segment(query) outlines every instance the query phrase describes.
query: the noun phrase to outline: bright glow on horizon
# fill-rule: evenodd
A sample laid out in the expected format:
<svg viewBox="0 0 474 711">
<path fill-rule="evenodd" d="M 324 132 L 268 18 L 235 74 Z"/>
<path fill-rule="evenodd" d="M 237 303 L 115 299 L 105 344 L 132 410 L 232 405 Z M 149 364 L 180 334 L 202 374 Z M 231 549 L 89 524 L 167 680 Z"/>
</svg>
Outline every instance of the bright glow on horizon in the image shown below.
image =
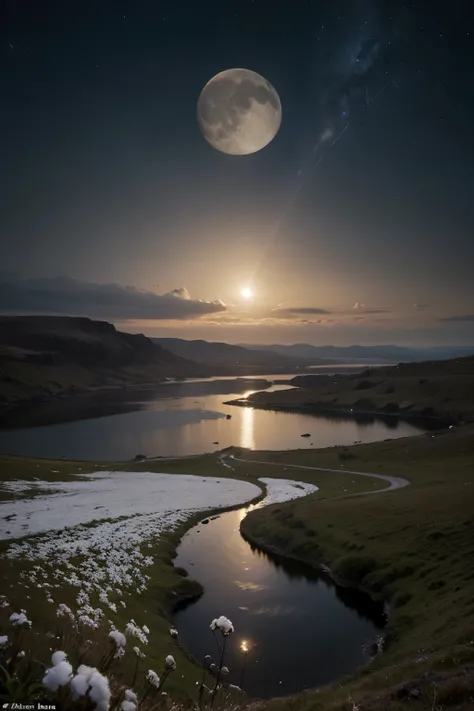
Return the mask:
<svg viewBox="0 0 474 711">
<path fill-rule="evenodd" d="M 243 287 L 241 290 L 241 296 L 246 299 L 250 299 L 253 297 L 253 293 L 251 289 L 248 287 Z"/>
</svg>

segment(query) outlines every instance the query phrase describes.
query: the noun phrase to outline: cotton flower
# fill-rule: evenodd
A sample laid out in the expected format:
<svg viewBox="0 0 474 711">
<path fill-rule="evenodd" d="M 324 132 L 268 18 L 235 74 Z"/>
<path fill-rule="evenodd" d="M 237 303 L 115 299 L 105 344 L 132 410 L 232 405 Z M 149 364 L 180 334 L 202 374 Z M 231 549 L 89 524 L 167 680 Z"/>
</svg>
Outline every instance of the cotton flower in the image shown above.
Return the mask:
<svg viewBox="0 0 474 711">
<path fill-rule="evenodd" d="M 153 670 L 149 670 L 147 675 L 146 678 L 152 686 L 158 688 L 160 683 L 160 680 L 157 674 Z"/>
<path fill-rule="evenodd" d="M 224 674 L 229 674 L 229 670 L 227 666 L 223 666 L 221 670 L 221 673 Z"/>
<path fill-rule="evenodd" d="M 73 695 L 76 699 L 87 694 L 96 705 L 97 711 L 108 711 L 110 702 L 110 696 L 111 696 L 108 679 L 104 676 L 95 668 L 84 665 L 79 665 L 76 676 L 71 681 L 71 686 L 73 691 Z"/>
<path fill-rule="evenodd" d="M 6 646 L 8 642 L 8 636 L 6 635 L 4 636 L 0 636 L 0 648 L 2 648 Z"/>
<path fill-rule="evenodd" d="M 145 625 L 143 625 L 142 627 L 143 633 L 144 631 L 146 635 L 150 634 L 150 632 L 149 628 Z"/>
<path fill-rule="evenodd" d="M 165 669 L 171 670 L 175 670 L 177 665 L 176 664 L 174 657 L 172 655 L 168 655 L 165 660 Z"/>
<path fill-rule="evenodd" d="M 115 645 L 118 648 L 124 647 L 126 644 L 126 639 L 125 635 L 118 630 L 117 629 L 113 629 L 109 634 L 109 638 Z"/>
<path fill-rule="evenodd" d="M 136 624 L 132 619 L 126 626 L 125 633 L 131 636 L 137 637 L 142 644 L 147 644 L 148 640 L 145 634 Z"/>
<path fill-rule="evenodd" d="M 219 630 L 223 636 L 227 636 L 234 632 L 234 627 L 230 620 L 224 616 L 220 616 L 220 617 L 213 620 L 210 626 L 212 631 Z"/>
<path fill-rule="evenodd" d="M 55 666 L 59 664 L 61 662 L 66 661 L 67 657 L 66 653 L 62 651 L 57 651 L 53 653 L 52 658 L 52 664 Z"/>
<path fill-rule="evenodd" d="M 145 658 L 145 654 L 142 652 L 138 646 L 136 646 L 132 648 L 137 657 L 141 658 Z"/>
<path fill-rule="evenodd" d="M 177 629 L 174 627 L 172 627 L 169 631 L 172 638 L 177 638 L 179 634 Z"/>
<path fill-rule="evenodd" d="M 21 626 L 27 624 L 31 627 L 31 622 L 27 617 L 24 611 L 19 612 L 21 613 L 12 613 L 9 619 L 10 622 L 15 626 Z"/>
<path fill-rule="evenodd" d="M 64 686 L 69 683 L 72 677 L 72 666 L 66 660 L 67 655 L 62 651 L 58 651 L 52 654 L 52 661 L 53 667 L 47 669 L 42 681 L 43 685 L 49 690 L 55 692 L 60 686 Z"/>
<path fill-rule="evenodd" d="M 19 658 L 23 658 L 25 656 L 25 652 L 26 651 L 22 650 L 18 652 L 17 657 Z"/>
<path fill-rule="evenodd" d="M 74 615 L 72 611 L 66 604 L 62 603 L 58 606 L 56 613 L 57 617 L 66 617 L 66 616 L 72 621 L 74 621 Z"/>
<path fill-rule="evenodd" d="M 98 624 L 92 619 L 87 615 L 83 614 L 85 615 L 81 615 L 78 617 L 78 621 L 85 626 L 93 628 L 98 628 Z"/>
<path fill-rule="evenodd" d="M 125 654 L 125 649 L 122 647 L 118 647 L 115 652 L 114 657 L 116 659 L 122 659 Z"/>
<path fill-rule="evenodd" d="M 83 675 L 79 673 L 71 679 L 70 684 L 71 685 L 73 698 L 76 699 L 79 697 L 85 696 L 89 687 L 88 678 Z"/>
<path fill-rule="evenodd" d="M 111 692 L 110 691 L 108 679 L 104 676 L 95 668 L 89 680 L 91 688 L 88 693 L 89 697 L 96 703 L 97 711 L 108 711 L 109 708 Z"/>
<path fill-rule="evenodd" d="M 121 708 L 122 711 L 136 711 L 138 701 L 136 695 L 133 691 L 129 689 L 125 691 L 125 699 L 122 701 Z"/>
</svg>

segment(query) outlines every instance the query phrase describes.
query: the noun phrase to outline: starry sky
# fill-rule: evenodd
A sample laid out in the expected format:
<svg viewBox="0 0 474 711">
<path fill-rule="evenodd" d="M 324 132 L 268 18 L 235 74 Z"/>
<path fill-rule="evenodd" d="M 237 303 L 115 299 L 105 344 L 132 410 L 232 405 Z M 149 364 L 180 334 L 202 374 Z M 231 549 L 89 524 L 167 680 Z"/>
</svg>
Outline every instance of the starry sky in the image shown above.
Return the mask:
<svg viewBox="0 0 474 711">
<path fill-rule="evenodd" d="M 390 0 L 304 0 L 276 3 L 270 0 L 191 1 L 149 0 L 0 0 L 0 311 L 7 313 L 63 313 L 110 320 L 120 329 L 148 334 L 231 342 L 341 344 L 474 345 L 474 93 L 472 87 L 474 26 L 471 0 L 405 2 Z M 216 73 L 238 66 L 258 72 L 272 84 L 281 99 L 283 119 L 278 134 L 266 148 L 247 156 L 231 156 L 213 149 L 199 131 L 195 108 L 202 88 Z M 252 299 L 242 298 L 243 287 L 252 289 Z"/>
</svg>

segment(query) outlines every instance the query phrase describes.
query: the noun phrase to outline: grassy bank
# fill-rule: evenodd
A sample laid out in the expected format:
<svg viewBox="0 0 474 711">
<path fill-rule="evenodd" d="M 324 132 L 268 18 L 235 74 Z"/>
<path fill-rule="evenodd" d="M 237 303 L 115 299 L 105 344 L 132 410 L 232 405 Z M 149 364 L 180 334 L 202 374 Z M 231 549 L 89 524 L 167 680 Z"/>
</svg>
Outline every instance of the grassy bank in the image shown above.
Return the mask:
<svg viewBox="0 0 474 711">
<path fill-rule="evenodd" d="M 411 481 L 409 487 L 385 494 L 363 497 L 327 498 L 310 497 L 252 512 L 242 521 L 242 531 L 254 542 L 272 546 L 283 553 L 314 565 L 327 564 L 338 579 L 363 587 L 391 603 L 385 652 L 368 667 L 339 686 L 302 695 L 296 700 L 271 701 L 261 706 L 266 710 L 344 708 L 349 692 L 361 709 L 401 709 L 407 707 L 403 698 L 414 689 L 409 708 L 473 708 L 474 654 L 474 426 L 470 426 L 439 434 L 353 447 L 340 449 L 283 453 L 257 453 L 265 461 L 289 462 L 312 466 L 342 466 L 348 469 L 404 476 Z"/>
<path fill-rule="evenodd" d="M 409 419 L 427 418 L 435 422 L 450 423 L 474 422 L 474 404 L 471 394 L 474 389 L 474 357 L 445 361 L 400 364 L 392 367 L 369 368 L 362 372 L 347 375 L 337 374 L 322 376 L 299 376 L 292 380 L 293 389 L 255 393 L 246 400 L 251 406 L 266 409 L 320 413 L 333 413 L 358 415 L 398 416 Z M 231 404 L 246 405 L 241 401 L 235 400 Z"/>
<path fill-rule="evenodd" d="M 201 681 L 202 671 L 199 665 L 169 633 L 172 612 L 182 601 L 201 596 L 203 589 L 199 582 L 189 578 L 186 571 L 172 565 L 181 538 L 187 530 L 205 517 L 223 512 L 221 507 L 192 514 L 173 530 L 162 534 L 141 544 L 142 553 L 153 558 L 153 564 L 145 569 L 148 580 L 145 590 L 115 594 L 114 589 L 108 593 L 109 599 L 118 606 L 112 615 L 95 591 L 90 594 L 91 608 L 102 607 L 105 613 L 104 623 L 97 632 L 89 632 L 96 647 L 107 652 L 109 645 L 106 620 L 108 616 L 119 630 L 123 630 L 131 619 L 149 628 L 149 645 L 140 647 L 146 657 L 139 660 L 138 674 L 141 679 L 150 667 L 160 672 L 166 655 L 173 654 L 178 666 L 178 672 L 170 676 L 166 689 L 173 701 L 185 703 L 196 696 L 196 684 Z M 0 565 L 1 593 L 10 603 L 10 607 L 0 611 L 0 634 L 13 633 L 7 617 L 11 612 L 25 609 L 33 622 L 32 633 L 43 640 L 45 634 L 58 629 L 57 607 L 61 602 L 76 611 L 78 605 L 76 599 L 78 588 L 73 584 L 67 585 L 46 560 L 24 557 L 12 560 L 5 555 L 8 548 L 23 539 L 0 541 Z M 153 467 L 121 463 L 99 464 L 91 462 L 70 462 L 0 456 L 1 481 L 6 481 L 39 479 L 46 482 L 77 481 L 84 474 L 103 470 L 130 471 L 149 470 Z M 130 686 L 137 671 L 135 667 L 137 659 L 131 648 L 135 642 L 129 641 L 125 658 L 112 667 L 115 676 Z M 2 500 L 8 505 L 14 498 L 23 499 L 54 491 L 36 488 L 15 493 L 0 488 Z M 51 652 L 49 644 L 42 646 L 37 638 L 33 645 L 34 654 L 47 666 Z M 202 474 L 205 467 L 194 464 L 186 468 L 187 459 L 179 462 L 170 462 L 172 469 Z M 61 572 L 65 573 L 71 562 L 76 569 L 82 565 L 82 556 L 78 554 L 61 565 Z M 104 519 L 85 524 L 89 528 L 119 519 Z M 40 534 L 24 539 L 33 542 L 40 541 L 44 537 Z M 155 462 L 153 469 L 159 471 L 168 468 Z M 35 568 L 39 570 L 34 583 L 30 578 Z M 216 463 L 215 473 L 227 470 Z M 211 621 L 203 619 L 203 632 Z M 72 653 L 70 659 L 78 665 L 77 657 Z M 44 594 L 52 594 L 53 605 Z M 119 604 L 122 600 L 127 603 L 124 609 Z M 42 579 L 42 570 L 49 574 Z M 45 582 L 52 585 L 46 591 Z"/>
</svg>

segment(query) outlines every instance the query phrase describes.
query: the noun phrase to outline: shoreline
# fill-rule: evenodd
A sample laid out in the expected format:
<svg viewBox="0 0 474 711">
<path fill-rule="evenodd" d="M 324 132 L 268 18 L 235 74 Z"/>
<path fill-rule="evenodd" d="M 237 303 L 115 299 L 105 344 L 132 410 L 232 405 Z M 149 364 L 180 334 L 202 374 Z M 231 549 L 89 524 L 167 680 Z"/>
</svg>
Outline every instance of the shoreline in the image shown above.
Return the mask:
<svg viewBox="0 0 474 711">
<path fill-rule="evenodd" d="M 106 410 L 106 414 L 125 414 L 129 412 L 138 411 L 147 407 L 142 403 L 120 403 L 119 399 L 112 399 L 115 395 L 153 391 L 166 386 L 176 386 L 197 381 L 205 383 L 211 383 L 227 379 L 234 382 L 249 381 L 255 382 L 259 388 L 264 386 L 271 387 L 271 381 L 264 378 L 231 376 L 223 378 L 219 375 L 198 378 L 168 379 L 135 383 L 115 384 L 76 388 L 72 390 L 63 390 L 45 395 L 37 394 L 27 398 L 22 398 L 15 402 L 0 405 L 0 430 L 21 429 L 54 425 L 77 420 L 93 419 L 86 408 L 81 412 L 54 412 L 54 408 L 74 408 L 82 404 L 87 405 L 86 400 L 103 398 L 102 404 Z M 53 408 L 53 412 L 44 412 L 49 408 Z M 12 418 L 14 425 L 9 424 Z M 107 394 L 111 399 L 107 401 Z"/>
<path fill-rule="evenodd" d="M 443 417 L 427 416 L 422 415 L 420 411 L 403 412 L 403 410 L 396 412 L 386 412 L 383 410 L 364 410 L 356 408 L 342 407 L 338 408 L 313 405 L 309 406 L 293 405 L 284 405 L 255 402 L 242 399 L 237 399 L 225 402 L 222 404 L 239 407 L 278 411 L 303 414 L 327 416 L 335 416 L 339 415 L 342 419 L 372 418 L 379 419 L 388 419 L 392 421 L 401 421 L 414 422 L 437 425 L 436 429 L 444 430 L 451 425 L 461 426 L 465 424 L 469 424 L 469 421 L 458 422 L 453 418 L 447 415 Z"/>
</svg>

